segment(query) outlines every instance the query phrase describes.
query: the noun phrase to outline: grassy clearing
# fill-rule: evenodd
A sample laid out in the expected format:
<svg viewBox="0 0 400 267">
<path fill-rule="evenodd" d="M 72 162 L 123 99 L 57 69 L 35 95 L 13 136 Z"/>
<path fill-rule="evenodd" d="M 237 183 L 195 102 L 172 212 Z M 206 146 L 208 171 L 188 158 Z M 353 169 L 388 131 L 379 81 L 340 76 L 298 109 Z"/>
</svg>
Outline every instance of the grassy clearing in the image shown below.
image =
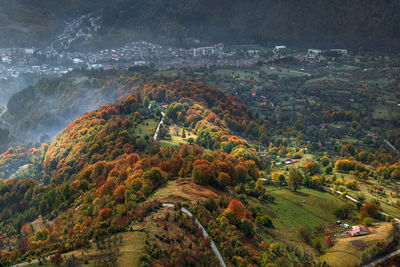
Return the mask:
<svg viewBox="0 0 400 267">
<path fill-rule="evenodd" d="M 299 247 L 303 251 L 312 256 L 317 260 L 320 255 L 315 250 L 300 237 L 299 228 L 304 226 L 309 227 L 313 232 L 313 238 L 319 239 L 322 244 L 328 229 L 336 227 L 336 218 L 332 212 L 339 207 L 344 201 L 327 193 L 305 188 L 302 189 L 297 192 L 293 192 L 286 189 L 273 188 L 267 187 L 268 193 L 275 197 L 274 203 L 265 205 L 261 205 L 266 213 L 271 219 L 275 229 L 270 229 L 268 234 L 261 236 L 268 242 L 273 242 L 277 241 L 282 242 L 291 247 Z"/>
<path fill-rule="evenodd" d="M 171 203 L 186 202 L 190 205 L 195 205 L 199 202 L 205 201 L 210 197 L 218 198 L 220 196 L 227 196 L 227 192 L 216 189 L 210 186 L 202 186 L 197 184 L 193 182 L 192 178 L 188 178 L 186 179 L 181 179 L 168 181 L 165 185 L 158 189 L 154 194 L 150 196 L 148 201 L 157 200 L 163 203 Z"/>
<path fill-rule="evenodd" d="M 319 226 L 325 223 L 332 223 L 336 221 L 333 211 L 339 207 L 339 206 L 345 202 L 327 193 L 305 188 L 297 192 L 293 192 L 287 189 L 277 190 L 270 192 L 275 198 L 275 204 L 270 205 L 272 211 L 276 214 L 275 218 L 272 218 L 274 224 L 277 228 L 284 229 L 297 229 L 302 226 L 307 226 L 314 227 Z"/>
<path fill-rule="evenodd" d="M 153 119 L 147 119 L 143 121 L 138 125 L 137 126 L 135 130 L 135 134 L 140 136 L 141 137 L 147 136 L 151 137 L 153 136 L 155 132 L 159 122 Z"/>
<path fill-rule="evenodd" d="M 139 258 L 144 246 L 145 232 L 124 232 L 126 233 L 121 233 L 122 237 L 122 243 L 120 247 L 120 254 L 117 261 L 117 266 L 139 266 Z"/>
<path fill-rule="evenodd" d="M 129 266 L 136 267 L 134 266 L 139 266 L 139 258 L 144 246 L 145 232 L 127 232 L 119 233 L 116 237 L 122 237 L 122 243 L 119 247 L 119 253 L 116 266 L 122 267 Z M 69 252 L 62 255 L 64 259 L 71 257 L 73 255 L 78 258 L 82 259 L 84 257 L 89 259 L 88 263 L 83 266 L 93 267 L 97 266 L 94 258 L 98 257 L 99 253 L 98 253 L 93 245 L 86 253 L 82 249 Z M 35 263 L 26 266 L 37 267 L 46 267 L 55 266 L 53 263 L 49 262 L 42 265 Z"/>
<path fill-rule="evenodd" d="M 377 106 L 374 111 L 373 116 L 376 119 L 388 120 L 392 120 L 399 119 L 400 117 L 400 112 L 390 108 L 382 106 Z"/>
<path fill-rule="evenodd" d="M 338 67 L 335 67 L 335 70 L 338 71 L 344 71 L 351 70 L 355 70 L 359 69 L 358 67 L 347 65 L 342 65 Z"/>
<path fill-rule="evenodd" d="M 257 81 L 259 80 L 258 75 L 258 71 L 233 70 L 225 69 L 219 69 L 214 72 L 215 75 L 218 75 L 226 78 L 230 78 L 242 80 L 253 80 Z"/>
<path fill-rule="evenodd" d="M 160 142 L 162 145 L 169 146 L 174 146 L 178 147 L 182 144 L 188 143 L 188 139 L 192 137 L 195 141 L 197 139 L 197 135 L 192 131 L 188 129 L 185 129 L 186 137 L 184 138 L 180 135 L 182 135 L 182 130 L 183 128 L 176 125 L 171 125 L 169 128 L 169 133 L 171 136 L 171 140 L 164 140 Z"/>
<path fill-rule="evenodd" d="M 361 262 L 361 255 L 363 251 L 369 247 L 373 246 L 377 241 L 385 240 L 387 238 L 392 227 L 391 223 L 382 223 L 376 227 L 369 227 L 371 234 L 365 236 L 353 237 L 348 237 L 338 238 L 334 246 L 330 248 L 328 248 L 326 253 L 320 258 L 321 262 L 326 261 L 329 265 L 333 267 L 350 266 L 358 266 Z"/>
<path fill-rule="evenodd" d="M 279 76 L 281 78 L 301 77 L 311 76 L 310 75 L 310 74 L 303 72 L 300 71 L 283 68 L 272 67 L 268 66 L 269 67 L 261 67 L 260 69 L 269 75 L 273 75 L 275 74 Z"/>
</svg>

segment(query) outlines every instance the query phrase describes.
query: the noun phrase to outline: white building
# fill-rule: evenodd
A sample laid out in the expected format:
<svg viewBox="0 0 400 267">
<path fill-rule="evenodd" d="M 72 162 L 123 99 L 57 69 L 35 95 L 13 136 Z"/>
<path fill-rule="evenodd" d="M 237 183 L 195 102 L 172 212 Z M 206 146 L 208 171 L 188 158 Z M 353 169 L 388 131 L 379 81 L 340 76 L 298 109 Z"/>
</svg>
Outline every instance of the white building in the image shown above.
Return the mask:
<svg viewBox="0 0 400 267">
<path fill-rule="evenodd" d="M 275 53 L 281 52 L 287 50 L 287 47 L 282 45 L 278 46 L 275 46 L 273 50 L 274 54 Z"/>
<path fill-rule="evenodd" d="M 308 49 L 308 56 L 313 57 L 315 57 L 321 54 L 322 54 L 322 50 L 316 49 Z"/>
<path fill-rule="evenodd" d="M 81 64 L 85 62 L 83 60 L 78 58 L 74 58 L 73 61 L 74 64 Z"/>
<path fill-rule="evenodd" d="M 348 50 L 346 49 L 330 49 L 331 52 L 335 52 L 342 55 L 346 55 L 348 54 Z"/>
<path fill-rule="evenodd" d="M 217 52 L 217 48 L 214 46 L 210 47 L 204 47 L 194 48 L 193 56 L 200 56 L 213 55 Z"/>
<path fill-rule="evenodd" d="M 34 49 L 32 48 L 25 48 L 24 51 L 25 54 L 32 55 L 34 53 Z"/>
</svg>

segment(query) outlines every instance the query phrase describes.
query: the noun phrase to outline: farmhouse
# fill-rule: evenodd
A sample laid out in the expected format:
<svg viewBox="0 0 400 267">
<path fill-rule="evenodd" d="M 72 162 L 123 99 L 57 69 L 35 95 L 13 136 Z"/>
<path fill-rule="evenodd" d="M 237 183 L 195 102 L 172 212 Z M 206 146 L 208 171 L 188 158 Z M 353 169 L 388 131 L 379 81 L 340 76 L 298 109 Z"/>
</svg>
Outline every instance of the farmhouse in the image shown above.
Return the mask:
<svg viewBox="0 0 400 267">
<path fill-rule="evenodd" d="M 287 49 L 287 47 L 282 45 L 278 45 L 280 46 L 275 46 L 273 50 L 274 53 L 278 53 L 284 51 L 288 50 Z"/>
<path fill-rule="evenodd" d="M 347 232 L 349 235 L 354 236 L 358 236 L 365 235 L 369 234 L 369 232 L 367 228 L 363 226 L 354 226 L 352 230 Z"/>
</svg>

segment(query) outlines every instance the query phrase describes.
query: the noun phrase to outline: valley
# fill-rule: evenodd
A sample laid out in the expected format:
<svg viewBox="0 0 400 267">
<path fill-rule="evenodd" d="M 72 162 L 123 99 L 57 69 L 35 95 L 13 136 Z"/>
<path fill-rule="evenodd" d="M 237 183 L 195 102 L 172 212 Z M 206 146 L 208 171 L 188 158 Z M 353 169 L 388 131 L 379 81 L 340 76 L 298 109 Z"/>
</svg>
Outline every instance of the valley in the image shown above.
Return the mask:
<svg viewBox="0 0 400 267">
<path fill-rule="evenodd" d="M 0 56 L 0 266 L 237 266 L 262 267 L 281 266 L 386 266 L 397 262 L 400 244 L 400 57 L 396 49 L 396 18 L 389 19 L 398 6 L 392 1 L 381 3 L 363 3 L 363 9 L 357 9 L 357 3 L 333 3 L 328 10 L 323 3 L 308 2 L 290 12 L 301 16 L 284 22 L 270 11 L 274 9 L 289 13 L 283 2 L 241 1 L 207 3 L 203 1 L 147 1 L 83 1 L 63 0 L 58 3 L 19 1 L 0 4 L 0 34 L 15 32 L 10 40 L 1 40 Z M 345 8 L 349 16 L 331 11 Z M 337 22 L 336 27 L 328 27 L 329 21 Z M 28 34 L 17 41 L 21 32 Z M 262 13 L 268 3 L 271 8 Z"/>
</svg>

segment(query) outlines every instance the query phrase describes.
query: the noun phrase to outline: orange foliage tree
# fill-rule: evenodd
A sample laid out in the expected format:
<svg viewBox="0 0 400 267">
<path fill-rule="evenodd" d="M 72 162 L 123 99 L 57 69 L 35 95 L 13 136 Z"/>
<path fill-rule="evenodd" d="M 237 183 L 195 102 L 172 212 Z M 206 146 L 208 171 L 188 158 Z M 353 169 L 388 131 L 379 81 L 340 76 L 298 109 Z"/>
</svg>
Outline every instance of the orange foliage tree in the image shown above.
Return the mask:
<svg viewBox="0 0 400 267">
<path fill-rule="evenodd" d="M 241 220 L 248 218 L 252 213 L 246 209 L 246 208 L 240 201 L 236 199 L 232 199 L 229 204 L 227 208 L 225 209 L 224 214 L 232 224 L 237 224 L 241 222 Z"/>
<path fill-rule="evenodd" d="M 368 202 L 361 207 L 359 217 L 360 221 L 362 221 L 366 218 L 368 217 L 370 218 L 379 219 L 380 217 L 380 212 L 379 214 L 380 208 L 376 203 Z"/>
</svg>

